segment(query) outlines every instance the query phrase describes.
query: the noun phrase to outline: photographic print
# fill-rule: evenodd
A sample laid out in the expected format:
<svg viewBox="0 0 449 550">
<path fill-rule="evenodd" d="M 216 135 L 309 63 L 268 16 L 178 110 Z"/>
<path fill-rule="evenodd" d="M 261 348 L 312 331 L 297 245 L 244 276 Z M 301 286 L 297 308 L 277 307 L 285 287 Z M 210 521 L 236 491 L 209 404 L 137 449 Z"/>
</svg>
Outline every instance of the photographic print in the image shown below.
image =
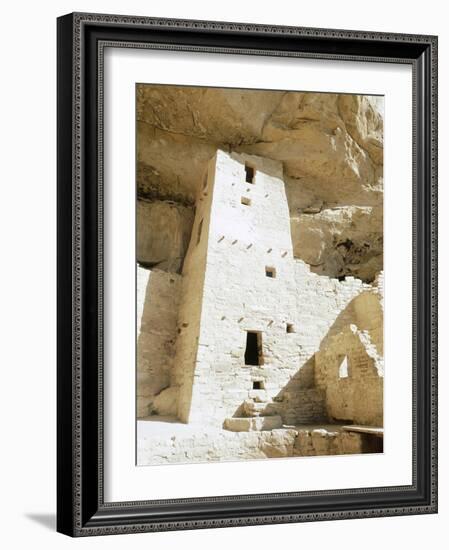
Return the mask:
<svg viewBox="0 0 449 550">
<path fill-rule="evenodd" d="M 136 85 L 136 120 L 137 320 L 137 465 L 375 453 L 383 452 L 383 97 L 313 92 L 194 87 L 150 84 Z"/>
</svg>

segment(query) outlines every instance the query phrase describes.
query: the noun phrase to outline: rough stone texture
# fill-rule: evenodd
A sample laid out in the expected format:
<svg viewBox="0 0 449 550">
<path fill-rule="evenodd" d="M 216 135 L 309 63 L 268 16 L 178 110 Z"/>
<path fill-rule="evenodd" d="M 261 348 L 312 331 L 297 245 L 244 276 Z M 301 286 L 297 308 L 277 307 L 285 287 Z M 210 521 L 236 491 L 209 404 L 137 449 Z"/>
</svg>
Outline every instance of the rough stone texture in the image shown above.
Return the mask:
<svg viewBox="0 0 449 550">
<path fill-rule="evenodd" d="M 382 267 L 383 134 L 382 106 L 379 98 L 355 95 L 223 89 L 140 85 L 137 89 L 138 135 L 138 162 L 137 179 L 139 196 L 154 200 L 173 200 L 183 205 L 193 205 L 209 160 L 218 148 L 228 151 L 244 152 L 282 161 L 292 224 L 294 256 L 314 265 L 313 270 L 331 276 L 355 275 L 370 283 Z M 317 239 L 314 230 L 318 225 L 323 234 L 323 240 Z M 318 215 L 317 225 L 311 220 Z M 336 239 L 331 236 L 336 227 Z M 368 222 L 367 212 L 373 215 Z"/>
<path fill-rule="evenodd" d="M 319 456 L 349 454 L 359 454 L 366 451 L 364 448 L 364 438 L 362 434 L 351 433 L 332 428 L 309 428 L 298 430 L 294 445 L 293 456 Z"/>
<path fill-rule="evenodd" d="M 169 437 L 162 435 L 143 436 L 138 439 L 138 465 L 176 464 L 177 463 L 226 461 L 248 459 L 275 458 L 284 458 L 294 456 L 294 447 L 296 431 L 292 429 L 276 429 L 269 431 L 233 432 L 224 430 L 208 431 L 194 431 Z"/>
<path fill-rule="evenodd" d="M 178 399 L 177 416 L 185 422 L 189 419 L 196 364 L 199 351 L 199 336 L 201 328 L 202 310 L 207 255 L 211 194 L 206 191 L 209 184 L 209 169 L 202 176 L 202 184 L 196 204 L 196 213 L 187 254 L 183 265 L 182 276 L 182 285 L 178 321 L 178 332 L 176 344 L 176 358 L 172 378 L 172 385 L 178 388 Z M 209 163 L 214 163 L 214 159 Z"/>
<path fill-rule="evenodd" d="M 151 413 L 163 416 L 174 416 L 177 414 L 178 400 L 178 388 L 175 386 L 171 387 L 168 387 L 160 391 L 153 399 L 151 405 Z"/>
<path fill-rule="evenodd" d="M 343 281 L 324 276 L 320 276 L 310 271 L 310 267 L 300 260 L 295 260 L 295 269 L 297 312 L 297 335 L 299 347 L 299 352 L 296 369 L 290 373 L 290 378 L 287 384 L 276 395 L 275 400 L 280 401 L 283 407 L 282 416 L 286 424 L 324 422 L 328 419 L 329 414 L 325 403 L 326 397 L 325 386 L 316 384 L 315 368 L 316 354 L 328 340 L 350 322 L 355 323 L 355 312 L 347 306 L 361 293 L 371 290 L 372 286 L 352 277 L 348 277 Z"/>
<path fill-rule="evenodd" d="M 235 417 L 226 419 L 224 422 L 224 428 L 231 431 L 238 432 L 261 431 L 277 429 L 282 427 L 282 418 L 279 416 L 270 416 L 260 417 L 248 418 L 244 417 L 242 418 Z"/>
<path fill-rule="evenodd" d="M 160 431 L 151 421 L 139 421 L 138 430 L 142 432 L 138 439 L 138 465 L 175 464 L 193 462 L 207 462 L 273 458 L 304 457 L 311 456 L 355 454 L 374 452 L 371 448 L 369 437 L 363 434 L 342 431 L 340 426 L 302 427 L 275 429 L 268 431 L 235 431 L 193 428 L 186 426 L 180 430 L 180 425 L 167 424 L 165 430 Z"/>
<path fill-rule="evenodd" d="M 138 284 L 137 303 L 137 417 L 146 417 L 152 412 L 159 412 L 153 405 L 154 398 L 164 389 L 170 385 L 171 370 L 173 370 L 174 346 L 176 339 L 176 333 L 181 277 L 175 274 L 156 270 L 152 271 L 137 266 L 137 280 Z"/>
<path fill-rule="evenodd" d="M 190 238 L 193 221 L 193 208 L 184 206 L 170 201 L 156 201 L 152 202 L 137 200 L 137 259 L 138 263 L 147 267 L 172 272 L 180 272 Z"/>
<path fill-rule="evenodd" d="M 368 282 L 372 281 L 377 273 L 383 269 L 383 257 L 382 210 L 380 206 L 341 206 L 322 210 L 313 214 L 306 212 L 291 217 L 292 236 L 295 256 L 301 258 L 310 266 L 312 271 L 319 274 L 332 274 L 336 276 L 351 275 Z"/>
</svg>

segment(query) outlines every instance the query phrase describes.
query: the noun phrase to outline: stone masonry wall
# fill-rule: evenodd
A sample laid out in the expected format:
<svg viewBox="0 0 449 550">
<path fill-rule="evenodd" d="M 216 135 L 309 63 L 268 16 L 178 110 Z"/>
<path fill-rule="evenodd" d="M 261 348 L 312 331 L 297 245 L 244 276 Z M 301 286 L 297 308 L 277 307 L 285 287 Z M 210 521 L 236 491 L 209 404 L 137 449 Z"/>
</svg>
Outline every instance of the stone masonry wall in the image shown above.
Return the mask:
<svg viewBox="0 0 449 550">
<path fill-rule="evenodd" d="M 346 324 L 322 343 L 320 351 L 316 355 L 316 364 L 315 373 L 317 386 L 325 392 L 328 415 L 333 419 L 363 424 L 383 426 L 383 382 L 384 372 L 383 349 L 383 279 L 381 275 L 375 286 L 359 295 L 350 303 L 345 312 Z"/>
<path fill-rule="evenodd" d="M 351 325 L 334 337 L 326 350 L 317 353 L 317 384 L 325 389 L 327 410 L 330 417 L 335 420 L 351 422 L 358 424 L 383 426 L 383 378 L 378 367 L 375 348 L 372 344 L 368 334 L 360 331 L 355 325 Z M 373 350 L 371 355 L 369 351 L 371 346 Z"/>
<path fill-rule="evenodd" d="M 178 394 L 177 415 L 183 422 L 189 422 L 194 379 L 197 375 L 196 368 L 199 345 L 200 324 L 202 316 L 204 285 L 208 245 L 212 195 L 210 191 L 215 167 L 215 157 L 210 162 L 207 172 L 203 175 L 203 181 L 197 196 L 195 217 L 188 249 L 184 262 L 182 273 L 182 286 L 180 306 L 179 311 L 175 362 L 172 380 L 172 386 L 176 388 Z"/>
<path fill-rule="evenodd" d="M 270 431 L 248 432 L 229 432 L 225 430 L 203 431 L 195 431 L 169 438 L 165 435 L 138 438 L 138 465 L 144 465 L 173 464 L 197 462 L 233 461 L 244 459 L 284 458 L 293 457 L 350 454 L 358 454 L 365 451 L 364 446 L 364 435 L 346 432 L 339 429 L 314 429 L 309 427 L 297 430 L 293 429 L 277 429 Z"/>
<path fill-rule="evenodd" d="M 290 375 L 297 367 L 298 347 L 296 329 L 296 290 L 288 208 L 282 177 L 282 163 L 245 155 L 227 154 L 218 150 L 216 157 L 215 174 L 210 175 L 208 191 L 212 197 L 200 330 L 189 421 L 213 424 L 221 427 L 226 417 L 237 415 L 243 401 L 249 397 L 255 383 L 260 385 L 273 398 L 288 381 Z M 261 339 L 262 360 L 260 365 L 245 365 L 244 357 L 248 330 L 258 332 Z M 253 183 L 245 181 L 245 162 L 255 170 Z M 272 277 L 267 276 L 265 269 L 272 270 Z"/>
<path fill-rule="evenodd" d="M 347 311 L 348 306 L 354 298 L 372 286 L 352 277 L 347 277 L 342 281 L 336 279 L 318 275 L 310 271 L 310 267 L 301 260 L 294 260 L 295 271 L 297 310 L 297 338 L 299 349 L 295 370 L 291 373 L 290 380 L 280 391 L 276 398 L 282 403 L 282 416 L 286 424 L 301 424 L 328 420 L 328 413 L 325 402 L 326 396 L 324 386 L 316 386 L 315 373 L 315 356 L 324 341 L 339 332 L 340 328 L 346 326 L 348 322 L 354 321 L 354 311 Z"/>
</svg>

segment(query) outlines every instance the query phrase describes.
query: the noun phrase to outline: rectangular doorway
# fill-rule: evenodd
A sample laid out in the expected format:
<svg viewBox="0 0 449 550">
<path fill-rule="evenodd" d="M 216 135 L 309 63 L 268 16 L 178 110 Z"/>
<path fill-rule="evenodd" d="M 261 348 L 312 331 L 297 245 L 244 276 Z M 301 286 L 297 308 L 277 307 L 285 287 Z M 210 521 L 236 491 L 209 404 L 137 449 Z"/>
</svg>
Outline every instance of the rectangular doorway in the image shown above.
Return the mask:
<svg viewBox="0 0 449 550">
<path fill-rule="evenodd" d="M 247 331 L 246 341 L 245 356 L 245 365 L 263 365 L 262 335 L 262 333 L 254 331 Z"/>
</svg>

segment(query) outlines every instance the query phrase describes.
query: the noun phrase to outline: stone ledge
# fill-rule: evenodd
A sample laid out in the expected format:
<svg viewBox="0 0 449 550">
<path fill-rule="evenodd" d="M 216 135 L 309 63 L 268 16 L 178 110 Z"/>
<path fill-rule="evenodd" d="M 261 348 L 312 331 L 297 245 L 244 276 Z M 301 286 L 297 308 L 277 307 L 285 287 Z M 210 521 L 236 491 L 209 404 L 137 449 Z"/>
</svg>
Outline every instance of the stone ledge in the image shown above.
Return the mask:
<svg viewBox="0 0 449 550">
<path fill-rule="evenodd" d="M 346 426 L 342 426 L 342 430 L 349 432 L 354 432 L 378 436 L 383 437 L 384 431 L 383 427 L 368 426 L 360 425 L 348 425 Z"/>
<path fill-rule="evenodd" d="M 243 417 L 227 418 L 224 423 L 224 429 L 235 432 L 263 431 L 277 429 L 282 427 L 282 418 L 279 416 L 268 416 L 266 417 L 257 417 L 249 418 Z"/>
</svg>

